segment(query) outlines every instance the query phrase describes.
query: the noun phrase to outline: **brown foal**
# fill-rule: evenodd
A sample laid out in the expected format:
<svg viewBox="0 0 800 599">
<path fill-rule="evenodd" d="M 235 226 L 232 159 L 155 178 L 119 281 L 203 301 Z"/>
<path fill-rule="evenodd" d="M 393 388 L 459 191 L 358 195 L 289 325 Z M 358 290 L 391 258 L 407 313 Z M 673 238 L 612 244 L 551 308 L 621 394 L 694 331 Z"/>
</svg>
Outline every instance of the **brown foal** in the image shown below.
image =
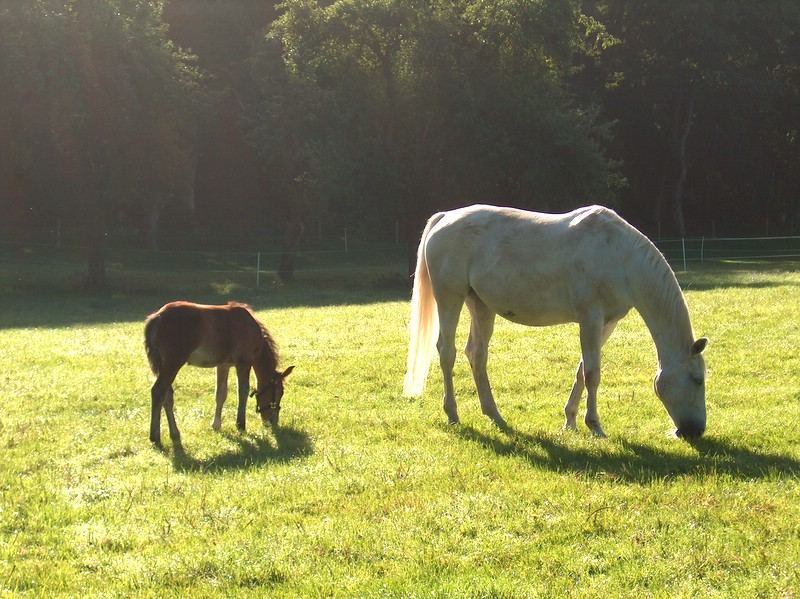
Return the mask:
<svg viewBox="0 0 800 599">
<path fill-rule="evenodd" d="M 173 411 L 173 381 L 184 364 L 217 368 L 216 407 L 212 428 L 219 431 L 223 404 L 227 396 L 227 384 L 230 367 L 236 367 L 238 384 L 237 428 L 245 431 L 246 407 L 249 389 L 250 369 L 254 370 L 258 385 L 250 395 L 256 397 L 256 410 L 260 415 L 264 424 L 278 425 L 281 399 L 284 391 L 284 380 L 293 370 L 293 365 L 282 372 L 277 370 L 278 356 L 275 342 L 263 324 L 257 320 L 249 306 L 234 302 L 223 305 L 205 305 L 182 301 L 167 303 L 147 318 L 144 331 L 146 352 L 151 369 L 157 378 L 151 389 L 151 410 L 150 441 L 160 445 L 160 421 L 162 406 L 166 414 L 170 436 L 174 441 L 180 438 Z"/>
</svg>

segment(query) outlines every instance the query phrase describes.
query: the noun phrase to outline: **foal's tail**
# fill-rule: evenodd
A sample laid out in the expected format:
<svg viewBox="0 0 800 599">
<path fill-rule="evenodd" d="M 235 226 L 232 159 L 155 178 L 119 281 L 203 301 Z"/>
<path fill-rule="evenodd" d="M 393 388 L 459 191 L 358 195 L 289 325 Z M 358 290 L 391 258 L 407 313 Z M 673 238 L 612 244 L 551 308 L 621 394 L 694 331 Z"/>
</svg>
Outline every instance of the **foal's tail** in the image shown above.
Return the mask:
<svg viewBox="0 0 800 599">
<path fill-rule="evenodd" d="M 160 356 L 154 345 L 154 336 L 159 320 L 160 315 L 157 312 L 149 316 L 146 321 L 144 331 L 144 342 L 147 358 L 152 372 L 158 377 L 161 367 L 161 361 Z"/>
<path fill-rule="evenodd" d="M 417 259 L 411 303 L 411 317 L 409 327 L 410 338 L 403 392 L 405 396 L 419 396 L 423 392 L 438 334 L 439 322 L 425 252 L 425 248 L 431 228 L 443 217 L 445 213 L 437 213 L 430 218 L 423 232 L 417 254 Z"/>
</svg>

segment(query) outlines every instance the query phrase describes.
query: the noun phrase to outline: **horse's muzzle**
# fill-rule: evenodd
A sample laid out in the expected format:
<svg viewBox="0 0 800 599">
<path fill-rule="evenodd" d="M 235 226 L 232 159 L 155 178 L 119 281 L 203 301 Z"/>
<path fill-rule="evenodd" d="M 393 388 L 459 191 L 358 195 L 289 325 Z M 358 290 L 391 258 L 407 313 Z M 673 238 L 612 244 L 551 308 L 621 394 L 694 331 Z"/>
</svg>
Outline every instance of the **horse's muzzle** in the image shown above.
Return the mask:
<svg viewBox="0 0 800 599">
<path fill-rule="evenodd" d="M 705 423 L 703 423 L 692 421 L 687 421 L 679 425 L 676 431 L 676 436 L 683 439 L 692 440 L 699 439 L 705 431 Z"/>
</svg>

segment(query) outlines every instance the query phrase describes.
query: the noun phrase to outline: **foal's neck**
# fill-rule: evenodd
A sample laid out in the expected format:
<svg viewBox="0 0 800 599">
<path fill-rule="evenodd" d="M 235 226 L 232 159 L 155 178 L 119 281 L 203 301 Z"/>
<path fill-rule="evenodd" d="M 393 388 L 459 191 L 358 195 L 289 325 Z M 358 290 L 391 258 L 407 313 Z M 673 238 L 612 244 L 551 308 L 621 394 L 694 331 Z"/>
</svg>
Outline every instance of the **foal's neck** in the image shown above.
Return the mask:
<svg viewBox="0 0 800 599">
<path fill-rule="evenodd" d="M 264 348 L 260 350 L 253 364 L 253 368 L 260 387 L 264 385 L 269 381 L 276 371 L 277 367 L 277 356 L 265 342 Z"/>
</svg>

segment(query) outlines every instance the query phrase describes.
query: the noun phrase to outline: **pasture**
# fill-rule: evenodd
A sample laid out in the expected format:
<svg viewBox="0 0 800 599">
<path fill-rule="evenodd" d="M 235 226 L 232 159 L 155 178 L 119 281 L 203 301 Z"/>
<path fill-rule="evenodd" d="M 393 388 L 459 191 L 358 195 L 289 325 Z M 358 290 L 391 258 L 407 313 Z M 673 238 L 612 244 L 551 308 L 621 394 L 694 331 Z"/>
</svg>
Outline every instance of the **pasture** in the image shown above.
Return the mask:
<svg viewBox="0 0 800 599">
<path fill-rule="evenodd" d="M 533 330 L 498 319 L 488 366 L 497 402 L 511 429 L 502 432 L 481 414 L 468 365 L 460 352 L 454 371 L 461 425 L 449 426 L 441 408 L 442 378 L 434 365 L 422 399 L 401 397 L 406 352 L 409 291 L 399 285 L 328 285 L 321 291 L 308 283 L 254 290 L 198 272 L 183 278 L 163 272 L 164 286 L 129 286 L 99 298 L 36 283 L 0 292 L 0 377 L 3 403 L 0 419 L 0 596 L 536 597 L 696 596 L 797 597 L 800 592 L 800 271 L 795 264 L 765 266 L 740 264 L 680 274 L 696 333 L 708 336 L 708 433 L 693 446 L 671 436 L 671 421 L 651 390 L 656 364 L 654 345 L 637 313 L 625 317 L 605 347 L 598 407 L 609 439 L 594 439 L 580 422 L 578 433 L 562 432 L 563 411 L 579 354 L 576 325 Z M 249 400 L 247 433 L 236 431 L 234 376 L 219 433 L 212 431 L 214 371 L 185 367 L 176 380 L 175 409 L 184 444 L 175 448 L 163 429 L 163 451 L 148 442 L 150 374 L 142 345 L 143 320 L 150 311 L 177 297 L 217 303 L 233 298 L 249 302 L 280 344 L 282 366 L 297 365 L 286 386 L 280 429 L 264 429 Z M 463 312 L 456 344 L 463 349 L 469 317 Z"/>
</svg>

